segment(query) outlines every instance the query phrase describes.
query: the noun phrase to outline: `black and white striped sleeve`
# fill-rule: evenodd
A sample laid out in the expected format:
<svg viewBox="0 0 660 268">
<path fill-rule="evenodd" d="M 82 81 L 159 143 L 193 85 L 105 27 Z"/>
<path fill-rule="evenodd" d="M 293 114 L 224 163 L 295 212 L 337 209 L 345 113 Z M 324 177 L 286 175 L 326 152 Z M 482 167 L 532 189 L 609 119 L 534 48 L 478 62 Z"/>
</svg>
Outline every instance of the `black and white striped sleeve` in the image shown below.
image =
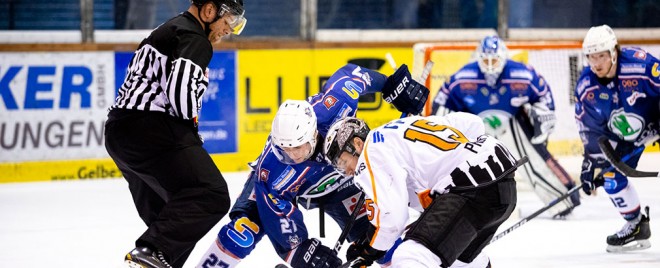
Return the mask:
<svg viewBox="0 0 660 268">
<path fill-rule="evenodd" d="M 186 120 L 191 120 L 196 118 L 201 108 L 202 97 L 208 85 L 208 79 L 205 74 L 205 69 L 196 64 L 192 61 L 184 58 L 178 58 L 173 61 L 170 75 L 167 84 L 166 91 L 167 97 L 171 105 L 171 113 L 175 113 L 172 115 Z"/>
</svg>

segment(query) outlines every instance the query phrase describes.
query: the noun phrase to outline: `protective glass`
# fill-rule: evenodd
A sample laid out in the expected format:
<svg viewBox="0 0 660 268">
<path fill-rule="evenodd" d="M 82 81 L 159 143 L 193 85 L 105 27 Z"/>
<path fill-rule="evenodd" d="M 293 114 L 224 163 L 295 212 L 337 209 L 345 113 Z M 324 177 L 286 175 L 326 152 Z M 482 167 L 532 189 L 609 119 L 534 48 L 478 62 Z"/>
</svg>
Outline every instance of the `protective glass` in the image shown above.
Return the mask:
<svg viewBox="0 0 660 268">
<path fill-rule="evenodd" d="M 275 145 L 272 146 L 274 147 L 273 151 L 278 160 L 283 163 L 289 165 L 293 165 L 301 163 L 309 159 L 307 159 L 311 154 L 312 147 L 310 143 L 306 143 L 296 147 L 282 147 Z"/>
<path fill-rule="evenodd" d="M 602 51 L 604 52 L 599 52 L 586 55 L 586 57 L 590 66 L 594 66 L 610 62 L 611 60 L 611 56 L 609 51 Z"/>
<path fill-rule="evenodd" d="M 240 35 L 245 27 L 247 20 L 244 16 L 244 11 L 243 7 L 235 3 L 228 4 L 222 4 L 222 5 L 218 13 L 218 19 L 226 14 L 231 14 L 226 19 L 227 23 L 228 23 L 232 30 L 232 34 L 236 35 Z"/>
</svg>

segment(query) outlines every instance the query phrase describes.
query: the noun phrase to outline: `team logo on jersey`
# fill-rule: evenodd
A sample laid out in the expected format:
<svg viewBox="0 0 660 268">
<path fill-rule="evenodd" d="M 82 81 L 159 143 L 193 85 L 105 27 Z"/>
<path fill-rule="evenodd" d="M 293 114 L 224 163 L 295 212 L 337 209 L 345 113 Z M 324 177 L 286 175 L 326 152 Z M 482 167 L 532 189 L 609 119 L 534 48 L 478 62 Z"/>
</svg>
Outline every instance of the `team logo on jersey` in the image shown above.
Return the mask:
<svg viewBox="0 0 660 268">
<path fill-rule="evenodd" d="M 528 89 L 528 84 L 522 83 L 512 83 L 511 82 L 510 87 L 512 90 L 513 91 L 524 91 Z"/>
<path fill-rule="evenodd" d="M 323 101 L 324 106 L 328 109 L 328 110 L 334 106 L 337 102 L 337 101 L 336 97 L 330 95 L 326 95 Z"/>
<path fill-rule="evenodd" d="M 533 76 L 531 72 L 527 70 L 521 70 L 523 69 L 519 70 L 518 70 L 510 72 L 510 77 L 513 78 L 520 78 L 530 80 L 534 79 L 533 78 Z"/>
<path fill-rule="evenodd" d="M 638 80 L 634 79 L 623 79 L 625 80 L 621 80 L 621 84 L 624 88 L 624 90 L 628 90 L 629 91 L 637 87 L 639 84 Z"/>
<path fill-rule="evenodd" d="M 627 103 L 631 106 L 633 106 L 636 102 L 637 99 L 646 97 L 646 94 L 642 92 L 637 91 L 633 91 L 631 95 L 627 98 L 626 99 Z"/>
<path fill-rule="evenodd" d="M 344 83 L 344 87 L 342 87 L 342 90 L 350 97 L 354 99 L 358 99 L 361 92 L 362 92 L 362 88 L 361 88 L 354 82 L 349 80 Z"/>
<path fill-rule="evenodd" d="M 290 235 L 288 239 L 289 245 L 290 243 L 291 248 L 295 248 L 301 243 L 301 239 L 297 235 L 293 234 L 295 235 Z"/>
<path fill-rule="evenodd" d="M 459 86 L 460 89 L 463 90 L 476 90 L 477 88 L 477 84 L 475 83 L 460 83 Z"/>
<path fill-rule="evenodd" d="M 646 55 L 647 55 L 645 51 L 639 50 L 638 50 L 634 53 L 633 57 L 644 60 L 646 59 Z"/>
<path fill-rule="evenodd" d="M 638 137 L 645 125 L 645 120 L 640 116 L 636 114 L 632 113 L 627 113 L 621 108 L 614 111 L 611 116 L 608 125 L 611 131 L 626 141 L 634 141 Z"/>
<path fill-rule="evenodd" d="M 519 107 L 523 105 L 524 104 L 529 102 L 529 97 L 527 96 L 520 96 L 518 97 L 512 97 L 510 101 L 510 105 L 514 107 Z"/>
<path fill-rule="evenodd" d="M 587 100 L 592 101 L 593 101 L 595 96 L 593 91 L 591 91 L 587 93 Z"/>
<path fill-rule="evenodd" d="M 655 77 L 659 77 L 660 75 L 660 65 L 659 63 L 655 63 L 652 68 L 651 71 L 652 76 Z"/>
<path fill-rule="evenodd" d="M 291 166 L 287 166 L 287 167 L 273 183 L 273 189 L 278 191 L 280 190 L 285 186 L 294 178 L 296 174 L 296 170 L 292 167 Z"/>
<path fill-rule="evenodd" d="M 270 171 L 266 169 L 264 169 L 262 168 L 259 173 L 259 177 L 261 181 L 266 182 L 268 178 L 269 174 Z"/>
<path fill-rule="evenodd" d="M 349 214 L 351 214 L 355 208 L 357 202 L 362 192 L 360 192 L 343 200 L 342 199 L 342 203 L 346 209 Z M 363 204 L 363 206 L 360 210 L 358 217 L 359 218 L 365 215 L 366 213 L 366 208 Z"/>
<path fill-rule="evenodd" d="M 281 200 L 273 195 L 274 194 L 269 193 L 268 196 L 271 201 L 275 206 L 281 210 L 284 210 L 285 208 L 285 204 L 282 202 L 279 201 Z"/>
<path fill-rule="evenodd" d="M 646 69 L 646 64 L 634 63 L 629 63 L 625 64 L 621 64 L 621 69 L 620 74 L 635 73 L 641 74 L 645 73 Z"/>
<path fill-rule="evenodd" d="M 498 103 L 499 103 L 499 98 L 497 94 L 491 94 L 489 98 L 489 105 L 494 105 Z"/>
<path fill-rule="evenodd" d="M 468 106 L 473 106 L 475 103 L 476 102 L 473 97 L 468 95 L 463 98 L 464 103 Z"/>
<path fill-rule="evenodd" d="M 366 164 L 363 162 L 361 162 L 356 169 L 355 172 L 354 176 L 359 176 L 361 172 L 365 170 L 366 168 Z"/>
<path fill-rule="evenodd" d="M 337 172 L 333 171 L 322 178 L 313 186 L 308 189 L 303 195 L 310 198 L 318 197 L 322 196 L 339 188 L 342 176 Z"/>
<path fill-rule="evenodd" d="M 373 143 L 384 142 L 384 135 L 381 133 L 377 131 L 376 131 L 372 133 L 373 139 Z"/>
<path fill-rule="evenodd" d="M 499 117 L 495 116 L 497 115 L 491 115 L 493 116 L 486 117 L 483 119 L 484 123 L 494 129 L 496 129 L 502 126 L 502 122 Z"/>
</svg>

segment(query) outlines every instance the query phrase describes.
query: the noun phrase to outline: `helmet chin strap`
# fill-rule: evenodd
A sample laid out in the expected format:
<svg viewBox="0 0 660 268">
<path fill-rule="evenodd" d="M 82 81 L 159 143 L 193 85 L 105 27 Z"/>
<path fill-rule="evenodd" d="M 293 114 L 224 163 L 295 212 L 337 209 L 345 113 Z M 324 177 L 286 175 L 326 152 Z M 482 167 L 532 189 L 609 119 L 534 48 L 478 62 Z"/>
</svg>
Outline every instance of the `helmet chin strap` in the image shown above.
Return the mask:
<svg viewBox="0 0 660 268">
<path fill-rule="evenodd" d="M 215 19 L 211 22 L 206 22 L 202 17 L 201 10 L 203 6 L 199 6 L 201 7 L 198 7 L 198 16 L 204 25 L 205 35 L 206 33 L 207 37 L 209 36 L 211 32 L 210 25 L 215 22 L 219 19 L 216 14 L 216 19 Z"/>
<path fill-rule="evenodd" d="M 609 75 L 613 68 L 615 67 L 618 60 L 618 57 L 617 52 L 612 52 L 611 63 L 612 63 L 606 74 L 606 76 Z M 614 75 L 616 74 L 612 74 L 612 78 Z"/>
</svg>

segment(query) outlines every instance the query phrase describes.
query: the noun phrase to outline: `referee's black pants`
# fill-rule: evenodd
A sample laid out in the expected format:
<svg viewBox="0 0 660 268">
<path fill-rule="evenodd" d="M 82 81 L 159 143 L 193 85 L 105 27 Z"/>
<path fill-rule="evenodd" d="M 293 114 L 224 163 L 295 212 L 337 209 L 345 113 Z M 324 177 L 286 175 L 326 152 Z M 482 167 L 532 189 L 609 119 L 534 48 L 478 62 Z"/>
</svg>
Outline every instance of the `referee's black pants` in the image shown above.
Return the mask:
<svg viewBox="0 0 660 268">
<path fill-rule="evenodd" d="M 220 172 L 203 146 L 194 126 L 187 121 L 177 119 L 164 113 L 115 109 L 110 112 L 105 131 L 105 147 L 127 181 L 138 213 L 149 228 L 136 240 L 136 247 L 145 246 L 160 250 L 168 256 L 173 267 L 182 267 L 195 245 L 229 210 L 230 200 L 226 183 Z"/>
</svg>

